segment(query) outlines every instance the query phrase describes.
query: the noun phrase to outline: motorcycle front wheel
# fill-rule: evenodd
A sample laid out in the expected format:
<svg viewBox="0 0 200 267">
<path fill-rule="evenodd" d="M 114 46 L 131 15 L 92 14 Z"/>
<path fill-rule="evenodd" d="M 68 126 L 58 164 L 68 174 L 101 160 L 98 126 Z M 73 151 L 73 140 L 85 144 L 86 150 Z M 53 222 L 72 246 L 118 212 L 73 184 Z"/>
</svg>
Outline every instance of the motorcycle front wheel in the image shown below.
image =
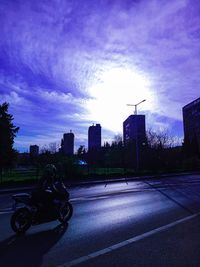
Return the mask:
<svg viewBox="0 0 200 267">
<path fill-rule="evenodd" d="M 30 228 L 31 224 L 31 215 L 30 211 L 26 208 L 19 208 L 19 209 L 15 211 L 11 218 L 11 227 L 13 230 L 15 232 L 19 234 L 24 233 Z"/>
<path fill-rule="evenodd" d="M 59 211 L 59 215 L 58 220 L 62 223 L 67 223 L 69 221 L 73 214 L 73 208 L 70 202 L 67 202 L 63 203 L 60 207 Z"/>
</svg>

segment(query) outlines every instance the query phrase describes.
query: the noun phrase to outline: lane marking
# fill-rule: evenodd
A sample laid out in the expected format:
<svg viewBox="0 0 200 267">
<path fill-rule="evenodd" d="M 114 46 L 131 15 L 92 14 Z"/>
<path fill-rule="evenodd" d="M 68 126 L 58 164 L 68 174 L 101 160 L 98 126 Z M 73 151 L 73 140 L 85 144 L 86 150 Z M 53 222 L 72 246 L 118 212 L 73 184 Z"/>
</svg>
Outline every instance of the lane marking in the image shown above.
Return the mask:
<svg viewBox="0 0 200 267">
<path fill-rule="evenodd" d="M 0 215 L 11 213 L 13 212 L 13 208 L 6 208 L 8 209 L 4 209 L 0 210 Z"/>
<path fill-rule="evenodd" d="M 87 261 L 95 258 L 102 255 L 106 254 L 123 247 L 131 244 L 138 241 L 142 240 L 155 234 L 159 233 L 175 226 L 179 224 L 187 221 L 199 216 L 200 214 L 200 212 L 197 213 L 184 218 L 180 219 L 168 224 L 157 228 L 150 231 L 137 236 L 131 238 L 122 242 L 116 244 L 103 249 L 87 255 L 73 260 L 69 262 L 67 262 L 61 265 L 56 266 L 58 267 L 69 267 L 76 266 L 76 265 Z"/>
</svg>

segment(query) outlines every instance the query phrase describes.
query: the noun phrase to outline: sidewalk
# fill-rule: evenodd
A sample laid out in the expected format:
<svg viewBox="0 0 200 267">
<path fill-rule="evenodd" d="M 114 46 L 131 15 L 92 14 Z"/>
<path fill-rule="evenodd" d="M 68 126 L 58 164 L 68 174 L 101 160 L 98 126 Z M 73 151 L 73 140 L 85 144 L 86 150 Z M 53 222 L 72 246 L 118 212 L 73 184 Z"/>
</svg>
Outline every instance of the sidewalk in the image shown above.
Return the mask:
<svg viewBox="0 0 200 267">
<path fill-rule="evenodd" d="M 156 179 L 160 178 L 171 177 L 183 176 L 192 175 L 200 175 L 200 172 L 184 172 L 182 173 L 170 173 L 160 174 L 141 176 L 127 177 L 114 178 L 97 180 L 97 179 L 82 180 L 78 180 L 74 181 L 75 180 L 64 181 L 67 187 L 82 187 L 90 185 L 105 184 L 121 182 L 140 181 L 147 179 L 152 179 L 156 178 Z M 7 186 L 0 188 L 0 194 L 7 194 L 16 192 L 21 191 L 28 191 L 35 187 L 36 184 L 24 185 L 20 184 L 22 185 L 12 186 Z"/>
</svg>

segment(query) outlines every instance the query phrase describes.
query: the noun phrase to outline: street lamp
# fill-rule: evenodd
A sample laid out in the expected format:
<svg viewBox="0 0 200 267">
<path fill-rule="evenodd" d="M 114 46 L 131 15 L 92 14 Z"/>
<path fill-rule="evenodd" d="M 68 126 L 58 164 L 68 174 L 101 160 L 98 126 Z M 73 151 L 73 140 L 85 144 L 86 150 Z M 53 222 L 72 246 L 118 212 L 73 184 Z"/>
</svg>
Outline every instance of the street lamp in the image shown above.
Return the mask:
<svg viewBox="0 0 200 267">
<path fill-rule="evenodd" d="M 136 122 L 136 170 L 140 169 L 139 168 L 139 153 L 138 138 L 138 126 Z M 142 103 L 146 101 L 146 99 L 143 100 L 136 104 L 127 104 L 127 106 L 133 106 L 135 107 L 134 114 L 135 115 L 137 115 L 137 106 Z"/>
<path fill-rule="evenodd" d="M 146 101 L 146 99 L 145 99 L 140 102 L 136 104 L 127 104 L 127 106 L 134 106 L 135 108 L 134 115 L 137 115 L 137 106 L 142 103 Z"/>
</svg>

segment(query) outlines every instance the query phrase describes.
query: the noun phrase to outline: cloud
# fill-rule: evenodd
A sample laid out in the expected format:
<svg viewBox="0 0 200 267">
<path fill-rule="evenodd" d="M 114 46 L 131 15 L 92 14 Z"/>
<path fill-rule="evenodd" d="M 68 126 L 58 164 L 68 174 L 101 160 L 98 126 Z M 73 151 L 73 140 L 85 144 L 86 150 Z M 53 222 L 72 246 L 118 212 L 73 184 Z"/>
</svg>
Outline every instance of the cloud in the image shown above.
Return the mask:
<svg viewBox="0 0 200 267">
<path fill-rule="evenodd" d="M 128 98 L 134 104 L 143 96 L 140 89 L 132 82 L 132 89 L 128 90 L 118 87 L 105 90 L 103 77 L 117 69 L 126 70 L 134 75 L 146 78 L 148 84 L 143 91 L 147 100 L 141 110 L 146 113 L 148 126 L 153 124 L 155 128 L 162 125 L 181 137 L 183 133 L 181 126 L 182 122 L 182 107 L 189 102 L 199 97 L 199 91 L 200 63 L 199 59 L 200 49 L 200 3 L 196 0 L 152 0 L 80 1 L 63 0 L 39 1 L 9 1 L 3 0 L 0 4 L 1 37 L 0 42 L 0 90 L 1 102 L 8 101 L 15 118 L 17 124 L 21 126 L 21 130 L 19 134 L 20 146 L 31 141 L 47 143 L 60 138 L 65 131 L 72 129 L 77 137 L 77 142 L 87 142 L 87 128 L 94 121 L 100 122 L 104 127 L 105 139 L 109 139 L 116 132 L 122 131 L 122 120 L 131 113 L 125 107 Z M 119 75 L 111 78 L 120 84 Z M 112 123 L 118 119 L 118 124 L 115 128 Z"/>
<path fill-rule="evenodd" d="M 12 105 L 18 105 L 23 103 L 24 98 L 19 96 L 16 92 L 12 91 L 8 94 L 2 94 L 1 97 L 2 102 L 7 102 Z"/>
</svg>

